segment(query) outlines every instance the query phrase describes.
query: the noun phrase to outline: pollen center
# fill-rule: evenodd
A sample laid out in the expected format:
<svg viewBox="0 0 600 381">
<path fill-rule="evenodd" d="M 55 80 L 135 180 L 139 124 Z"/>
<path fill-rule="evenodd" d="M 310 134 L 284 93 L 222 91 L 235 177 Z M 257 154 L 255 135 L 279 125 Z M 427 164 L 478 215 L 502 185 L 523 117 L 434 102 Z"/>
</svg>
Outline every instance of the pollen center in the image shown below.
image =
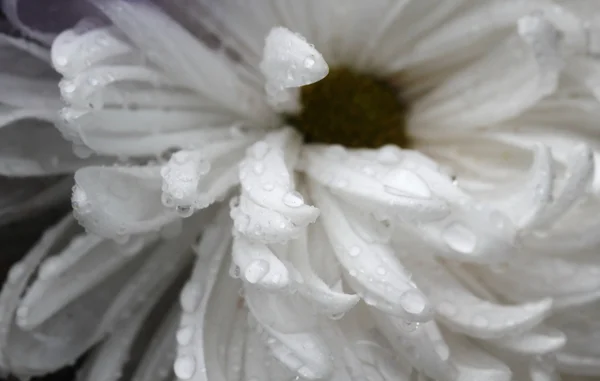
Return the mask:
<svg viewBox="0 0 600 381">
<path fill-rule="evenodd" d="M 349 148 L 377 148 L 387 144 L 392 144 L 405 148 L 409 147 L 411 142 L 405 130 L 407 107 L 399 98 L 398 91 L 378 78 L 356 72 L 346 68 L 333 68 L 323 80 L 301 88 L 302 111 L 289 119 L 290 124 L 302 133 L 307 143 L 339 144 Z"/>
</svg>

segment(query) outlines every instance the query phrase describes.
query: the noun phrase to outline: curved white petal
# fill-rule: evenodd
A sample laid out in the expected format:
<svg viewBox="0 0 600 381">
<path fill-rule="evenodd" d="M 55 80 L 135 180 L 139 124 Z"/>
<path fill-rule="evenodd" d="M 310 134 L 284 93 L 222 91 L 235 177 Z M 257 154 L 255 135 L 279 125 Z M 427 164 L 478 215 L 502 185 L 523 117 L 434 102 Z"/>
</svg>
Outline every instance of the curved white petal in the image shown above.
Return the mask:
<svg viewBox="0 0 600 381">
<path fill-rule="evenodd" d="M 76 186 L 73 191 L 72 201 L 76 216 L 83 226 L 95 233 L 107 238 L 120 239 L 129 235 L 155 231 L 159 230 L 163 226 L 176 219 L 177 215 L 172 211 L 163 206 L 161 202 L 161 185 L 159 168 L 155 166 L 145 167 L 86 167 L 76 172 L 75 176 Z"/>
<path fill-rule="evenodd" d="M 180 312 L 177 303 L 173 305 L 157 329 L 144 354 L 136 368 L 131 381 L 144 381 L 152 379 L 159 381 L 167 381 L 171 375 L 171 370 L 175 356 L 176 334 L 180 319 Z"/>
<path fill-rule="evenodd" d="M 265 295 L 263 291 L 252 289 L 251 286 L 246 286 L 245 299 L 249 309 L 258 324 L 259 329 L 264 331 L 263 335 L 271 354 L 291 370 L 295 372 L 301 377 L 311 380 L 326 379 L 333 371 L 333 367 L 330 350 L 323 338 L 309 308 L 301 305 L 300 300 L 293 301 L 282 295 Z M 263 308 L 269 305 L 271 302 L 271 309 Z M 285 331 L 279 330 L 283 326 Z M 272 311 L 275 306 L 277 311 Z M 269 298 L 267 302 L 264 298 Z"/>
<path fill-rule="evenodd" d="M 379 150 L 379 160 L 366 157 L 358 150 L 347 151 L 338 146 L 305 146 L 302 151 L 300 167 L 312 180 L 328 188 L 337 196 L 352 204 L 356 204 L 362 209 L 375 213 L 383 218 L 398 219 L 408 221 L 423 221 L 440 219 L 448 214 L 447 204 L 441 199 L 434 196 L 431 191 L 428 183 L 409 165 L 405 165 L 403 152 L 395 152 L 394 147 L 385 147 Z"/>
<path fill-rule="evenodd" d="M 286 266 L 267 245 L 258 242 L 254 242 L 243 236 L 234 238 L 232 250 L 232 255 L 233 261 L 239 269 L 241 279 L 248 283 L 253 284 L 272 290 L 276 290 L 281 289 L 289 285 L 291 280 L 289 272 Z"/>
<path fill-rule="evenodd" d="M 418 136 L 432 136 L 446 134 L 451 128 L 459 125 L 461 129 L 468 130 L 485 126 L 514 117 L 534 105 L 541 99 L 554 92 L 558 84 L 559 74 L 564 64 L 560 46 L 559 32 L 547 19 L 544 15 L 534 13 L 520 18 L 517 23 L 517 32 L 497 48 L 483 58 L 447 79 L 438 87 L 415 104 L 409 125 L 410 131 Z"/>
<path fill-rule="evenodd" d="M 334 290 L 321 279 L 313 269 L 309 259 L 316 254 L 309 251 L 306 232 L 303 232 L 300 237 L 290 242 L 290 261 L 297 271 L 300 277 L 298 288 L 298 292 L 315 305 L 319 312 L 334 317 L 339 317 L 356 305 L 360 299 L 359 295 L 352 294 L 348 294 Z"/>
<path fill-rule="evenodd" d="M 458 373 L 457 367 L 449 361 L 450 357 L 450 349 L 441 334 L 435 322 L 431 321 L 423 324 L 416 324 L 416 326 L 407 326 L 402 320 L 388 316 L 380 312 L 374 312 L 373 315 L 377 323 L 377 327 L 389 342 L 396 352 L 408 359 L 417 370 L 438 381 L 453 381 L 457 379 Z"/>
<path fill-rule="evenodd" d="M 165 206 L 174 207 L 180 215 L 191 214 L 196 210 L 205 208 L 214 202 L 222 200 L 233 185 L 238 183 L 237 165 L 244 155 L 245 148 L 252 142 L 242 138 L 226 140 L 208 145 L 202 149 L 190 150 L 181 150 L 173 153 L 169 160 L 160 170 L 162 181 L 162 201 Z"/>
<path fill-rule="evenodd" d="M 225 381 L 221 359 L 222 355 L 217 348 L 227 341 L 227 337 L 238 308 L 238 296 L 239 285 L 236 281 L 227 277 L 225 267 L 226 256 L 231 246 L 230 225 L 227 216 L 227 211 L 224 206 L 220 211 L 214 222 L 206 228 L 199 244 L 195 249 L 196 253 L 196 262 L 191 276 L 180 295 L 180 303 L 183 310 L 177 334 L 177 355 L 174 365 L 175 374 L 178 380 L 211 381 Z"/>
<path fill-rule="evenodd" d="M 510 381 L 513 379 L 513 375 L 509 367 L 498 359 L 488 354 L 482 349 L 477 347 L 458 335 L 446 334 L 445 338 L 450 350 L 450 360 L 456 368 L 458 372 L 458 380 L 469 380 Z"/>
<path fill-rule="evenodd" d="M 240 206 L 233 215 L 236 229 L 253 239 L 267 243 L 284 242 L 295 236 L 309 224 L 315 221 L 319 214 L 318 209 L 305 204 L 302 195 L 294 189 L 294 171 L 302 142 L 299 134 L 289 127 L 268 134 L 264 140 L 256 143 L 249 149 L 246 157 L 240 165 L 240 180 L 242 188 L 240 199 Z"/>
<path fill-rule="evenodd" d="M 426 298 L 411 280 L 409 275 L 397 258 L 389 245 L 367 241 L 356 233 L 352 225 L 360 226 L 363 232 L 373 229 L 357 218 L 352 219 L 349 214 L 343 212 L 342 207 L 328 191 L 318 185 L 311 182 L 310 187 L 311 195 L 322 211 L 321 220 L 334 249 L 337 258 L 345 270 L 345 278 L 354 291 L 364 299 L 366 303 L 384 312 L 393 314 L 414 321 L 426 321 L 431 319 L 433 311 Z"/>
<path fill-rule="evenodd" d="M 111 241 L 89 234 L 81 234 L 74 237 L 69 244 L 60 252 L 46 259 L 41 265 L 38 271 L 37 278 L 27 291 L 20 304 L 17 314 L 17 323 L 21 328 L 26 330 L 34 328 L 45 321 L 58 311 L 102 281 L 107 277 L 132 259 L 131 254 L 138 254 L 151 239 L 134 237 L 141 242 L 134 242 L 133 253 L 127 252 Z M 22 313 L 18 311 L 27 311 Z"/>
<path fill-rule="evenodd" d="M 435 307 L 439 321 L 443 323 L 453 330 L 476 338 L 489 338 L 500 337 L 529 329 L 541 322 L 551 312 L 552 302 L 550 298 L 515 306 L 501 305 L 481 299 L 474 295 L 456 279 L 440 264 L 433 260 L 405 258 L 406 263 L 412 271 L 414 280 L 424 291 Z"/>
<path fill-rule="evenodd" d="M 532 356 L 536 356 L 548 354 L 555 352 L 564 346 L 566 339 L 565 334 L 558 330 L 545 325 L 539 325 L 525 333 L 519 333 L 514 335 L 486 340 L 490 343 L 502 349 L 507 350 L 513 353 Z"/>
<path fill-rule="evenodd" d="M 232 65 L 198 40 L 157 8 L 147 3 L 132 3 L 124 1 L 95 1 L 96 4 L 113 22 L 122 31 L 143 51 L 147 57 L 180 83 L 186 84 L 223 109 L 254 120 L 264 120 L 265 114 L 271 114 L 264 105 L 257 89 L 249 87 L 236 76 Z M 223 86 L 222 78 L 227 78 L 227 85 Z"/>
<path fill-rule="evenodd" d="M 7 279 L 4 283 L 0 293 L 0 368 L 5 371 L 9 371 L 10 369 L 8 346 L 10 332 L 13 325 L 13 318 L 18 306 L 21 296 L 27 285 L 29 280 L 45 256 L 54 248 L 59 244 L 61 240 L 73 233 L 76 228 L 75 222 L 71 216 L 67 216 L 57 224 L 46 231 L 39 241 L 21 261 L 14 264 L 9 271 Z"/>
</svg>

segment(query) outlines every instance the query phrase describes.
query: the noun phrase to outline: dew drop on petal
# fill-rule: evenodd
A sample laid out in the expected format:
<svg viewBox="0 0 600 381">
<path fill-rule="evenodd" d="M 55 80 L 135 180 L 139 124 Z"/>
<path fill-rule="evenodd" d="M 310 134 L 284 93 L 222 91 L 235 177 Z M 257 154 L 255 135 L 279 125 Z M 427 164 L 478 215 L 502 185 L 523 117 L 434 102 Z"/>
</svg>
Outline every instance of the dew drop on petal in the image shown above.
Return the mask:
<svg viewBox="0 0 600 381">
<path fill-rule="evenodd" d="M 177 331 L 176 336 L 177 343 L 182 346 L 184 346 L 188 345 L 191 341 L 193 337 L 194 333 L 194 331 L 192 327 L 186 326 L 188 327 L 182 327 Z"/>
<path fill-rule="evenodd" d="M 195 360 L 192 356 L 188 355 L 183 355 L 176 358 L 174 365 L 174 371 L 176 376 L 181 379 L 186 380 L 192 378 L 195 372 L 196 364 Z"/>
<path fill-rule="evenodd" d="M 299 207 L 304 205 L 304 200 L 303 195 L 296 191 L 292 191 L 287 193 L 283 196 L 283 202 L 286 206 L 294 208 Z"/>
<path fill-rule="evenodd" d="M 262 279 L 269 271 L 270 267 L 268 262 L 262 259 L 258 259 L 253 261 L 248 265 L 244 271 L 244 275 L 246 280 L 251 283 L 256 283 Z"/>
<path fill-rule="evenodd" d="M 349 255 L 352 257 L 356 257 L 360 254 L 361 250 L 360 247 L 356 246 L 352 246 L 349 251 Z"/>
<path fill-rule="evenodd" d="M 426 309 L 427 302 L 424 298 L 418 291 L 414 290 L 409 290 L 400 296 L 400 303 L 403 308 L 409 313 L 416 314 L 421 313 Z"/>
<path fill-rule="evenodd" d="M 476 246 L 477 241 L 477 237 L 472 231 L 462 224 L 456 222 L 451 224 L 442 232 L 442 236 L 444 240 L 448 245 L 452 249 L 458 252 L 467 254 L 473 252 Z"/>
</svg>

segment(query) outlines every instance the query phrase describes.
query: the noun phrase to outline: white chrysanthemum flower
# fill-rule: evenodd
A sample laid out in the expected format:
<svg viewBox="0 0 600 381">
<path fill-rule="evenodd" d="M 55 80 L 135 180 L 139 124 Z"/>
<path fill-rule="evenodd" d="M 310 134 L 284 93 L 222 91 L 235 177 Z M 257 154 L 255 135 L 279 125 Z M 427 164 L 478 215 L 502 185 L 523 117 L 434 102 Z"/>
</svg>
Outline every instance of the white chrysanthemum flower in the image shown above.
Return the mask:
<svg viewBox="0 0 600 381">
<path fill-rule="evenodd" d="M 76 217 L 91 232 L 68 242 L 76 223 L 68 218 L 52 229 L 12 273 L 0 297 L 0 363 L 21 375 L 38 374 L 66 364 L 111 332 L 80 373 L 83 380 L 208 380 L 512 380 L 553 380 L 560 374 L 599 375 L 600 260 L 596 258 L 600 183 L 594 181 L 597 140 L 600 6 L 593 1 L 508 0 L 304 1 L 257 2 L 192 0 L 160 9 L 144 2 L 97 1 L 112 25 L 85 23 L 57 37 L 51 59 L 64 78 L 59 86 L 66 103 L 61 131 L 82 151 L 120 158 L 122 165 L 85 167 L 76 172 L 73 199 Z M 19 300 L 37 266 L 47 256 L 31 285 Z M 172 301 L 184 282 L 179 305 Z"/>
</svg>

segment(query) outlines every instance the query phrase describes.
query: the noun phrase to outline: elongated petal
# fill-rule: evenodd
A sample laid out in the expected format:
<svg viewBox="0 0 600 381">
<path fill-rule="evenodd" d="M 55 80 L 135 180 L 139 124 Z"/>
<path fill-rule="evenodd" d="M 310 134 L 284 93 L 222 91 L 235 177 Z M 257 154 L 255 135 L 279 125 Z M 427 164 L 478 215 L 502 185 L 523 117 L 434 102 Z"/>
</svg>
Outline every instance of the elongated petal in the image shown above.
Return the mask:
<svg viewBox="0 0 600 381">
<path fill-rule="evenodd" d="M 174 371 L 177 379 L 194 381 L 218 379 L 222 371 L 220 367 L 222 355 L 218 350 L 219 345 L 227 342 L 228 333 L 235 319 L 235 312 L 238 307 L 238 297 L 239 283 L 232 279 L 227 277 L 225 258 L 231 246 L 230 230 L 231 226 L 228 220 L 226 207 L 221 209 L 213 224 L 207 227 L 198 246 L 195 247 L 196 261 L 192 274 L 180 296 L 180 303 L 183 310 L 177 334 L 177 355 L 174 365 Z"/>
<path fill-rule="evenodd" d="M 18 306 L 20 297 L 27 285 L 30 278 L 45 256 L 60 243 L 61 240 L 73 233 L 73 231 L 77 231 L 75 222 L 71 216 L 67 216 L 57 224 L 46 231 L 39 241 L 21 261 L 14 264 L 8 274 L 8 278 L 4 284 L 0 293 L 0 365 L 3 370 L 9 371 L 9 357 L 8 346 L 9 336 L 13 322 L 13 317 Z"/>
<path fill-rule="evenodd" d="M 234 215 L 236 229 L 252 239 L 267 243 L 284 242 L 298 235 L 300 230 L 316 220 L 319 214 L 318 209 L 305 204 L 302 195 L 295 190 L 294 181 L 294 172 L 301 144 L 301 136 L 289 127 L 285 129 L 270 133 L 264 140 L 256 143 L 249 149 L 246 157 L 240 165 L 240 178 L 242 189 L 240 200 L 240 207 Z"/>
<path fill-rule="evenodd" d="M 104 237 L 114 239 L 133 234 L 155 231 L 175 219 L 176 215 L 161 204 L 161 181 L 158 167 L 87 167 L 80 170 L 75 174 L 76 187 L 74 188 L 72 201 L 77 218 L 87 229 Z"/>
<path fill-rule="evenodd" d="M 93 235 L 83 234 L 75 236 L 67 247 L 59 253 L 48 258 L 41 264 L 36 280 L 29 288 L 20 304 L 19 310 L 28 312 L 24 313 L 17 313 L 17 324 L 24 329 L 32 329 L 45 321 L 59 310 L 91 289 L 132 259 L 131 254 L 138 254 L 151 239 L 139 238 L 141 242 L 135 242 L 134 253 L 128 253 L 113 242 Z"/>
<path fill-rule="evenodd" d="M 454 75 L 416 104 L 409 128 L 416 134 L 424 135 L 441 134 L 450 126 L 459 126 L 463 129 L 473 129 L 511 118 L 529 108 L 556 89 L 558 82 L 558 75 L 563 65 L 563 58 L 559 50 L 559 33 L 551 23 L 542 14 L 524 16 L 518 20 L 518 32 L 484 58 Z"/>
<path fill-rule="evenodd" d="M 294 240 L 290 244 L 290 260 L 301 277 L 301 283 L 299 286 L 299 292 L 307 299 L 315 304 L 318 311 L 329 316 L 337 317 L 342 315 L 357 304 L 360 299 L 358 295 L 352 294 L 348 294 L 334 290 L 323 281 L 314 271 L 310 262 L 311 253 L 309 253 L 307 245 L 307 236 L 304 232 L 300 237 Z"/>
<path fill-rule="evenodd" d="M 443 381 L 450 381 L 455 380 L 458 374 L 458 370 L 456 366 L 449 361 L 450 355 L 450 350 L 434 321 L 414 326 L 407 326 L 399 319 L 387 316 L 379 312 L 373 313 L 378 328 L 397 352 L 409 360 L 414 367 L 419 371 L 436 380 Z"/>
<path fill-rule="evenodd" d="M 456 279 L 440 264 L 431 260 L 413 260 L 406 258 L 407 264 L 412 271 L 415 282 L 424 289 L 427 296 L 435 306 L 440 321 L 455 331 L 461 332 L 473 337 L 484 338 L 500 337 L 510 334 L 523 331 L 536 325 L 544 319 L 550 312 L 552 300 L 548 298 L 525 304 L 513 306 L 506 306 L 493 303 L 476 297 Z"/>
<path fill-rule="evenodd" d="M 544 325 L 540 325 L 525 333 L 521 333 L 514 335 L 489 340 L 487 341 L 503 349 L 509 350 L 511 352 L 526 355 L 533 355 L 537 356 L 552 353 L 563 347 L 566 341 L 565 335 L 560 331 Z"/>
<path fill-rule="evenodd" d="M 290 284 L 290 275 L 287 268 L 267 245 L 251 241 L 245 237 L 241 236 L 234 239 L 232 251 L 233 261 L 239 268 L 241 278 L 248 283 L 257 285 L 268 289 L 275 290 L 285 287 Z"/>
<path fill-rule="evenodd" d="M 391 152 L 393 148 L 382 149 L 380 159 L 383 163 L 364 157 L 357 151 L 346 152 L 342 147 L 307 146 L 303 150 L 300 168 L 313 180 L 329 188 L 338 196 L 348 202 L 358 205 L 367 211 L 376 213 L 383 217 L 411 221 L 435 220 L 447 215 L 448 211 L 446 203 L 432 194 L 428 184 L 415 172 L 410 167 L 406 168 L 401 161 L 401 153 Z"/>
<path fill-rule="evenodd" d="M 389 245 L 369 242 L 357 234 L 353 229 L 348 215 L 342 211 L 341 205 L 324 189 L 316 185 L 311 184 L 311 194 L 322 211 L 322 221 L 333 247 L 338 260 L 345 270 L 346 280 L 351 286 L 367 303 L 380 310 L 389 313 L 414 321 L 426 321 L 432 318 L 432 310 L 426 298 L 411 280 L 409 275 L 394 255 L 393 251 Z M 354 219 L 352 223 L 362 227 L 363 231 L 368 229 L 364 222 Z"/>
<path fill-rule="evenodd" d="M 283 316 L 288 316 L 286 323 L 279 318 L 273 319 L 271 310 L 263 308 L 265 296 L 260 291 L 249 289 L 247 286 L 245 299 L 252 314 L 260 327 L 264 331 L 263 335 L 271 353 L 275 357 L 291 370 L 295 372 L 300 376 L 310 380 L 316 380 L 325 378 L 331 375 L 333 368 L 330 351 L 316 324 L 310 324 L 315 321 L 310 315 L 310 309 L 303 308 L 298 300 L 292 305 L 288 299 L 280 295 L 274 295 L 269 298 Z M 285 324 L 288 332 L 279 330 L 280 324 Z M 296 327 L 299 323 L 300 327 Z"/>
</svg>

